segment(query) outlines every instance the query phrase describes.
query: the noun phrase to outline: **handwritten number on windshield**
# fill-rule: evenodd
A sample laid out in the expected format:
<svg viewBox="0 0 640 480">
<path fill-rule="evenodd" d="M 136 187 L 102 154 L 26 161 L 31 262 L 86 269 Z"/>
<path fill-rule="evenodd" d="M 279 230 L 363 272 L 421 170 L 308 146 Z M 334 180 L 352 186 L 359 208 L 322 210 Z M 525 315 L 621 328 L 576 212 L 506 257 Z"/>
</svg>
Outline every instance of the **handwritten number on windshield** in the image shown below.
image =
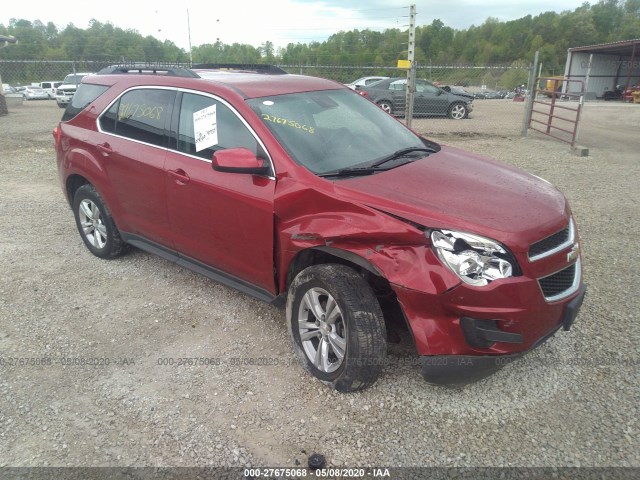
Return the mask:
<svg viewBox="0 0 640 480">
<path fill-rule="evenodd" d="M 262 114 L 263 120 L 293 128 L 299 129 L 306 132 L 310 134 L 314 134 L 316 128 L 305 125 L 293 120 L 288 120 L 284 118 L 271 115 L 267 114 Z"/>
</svg>

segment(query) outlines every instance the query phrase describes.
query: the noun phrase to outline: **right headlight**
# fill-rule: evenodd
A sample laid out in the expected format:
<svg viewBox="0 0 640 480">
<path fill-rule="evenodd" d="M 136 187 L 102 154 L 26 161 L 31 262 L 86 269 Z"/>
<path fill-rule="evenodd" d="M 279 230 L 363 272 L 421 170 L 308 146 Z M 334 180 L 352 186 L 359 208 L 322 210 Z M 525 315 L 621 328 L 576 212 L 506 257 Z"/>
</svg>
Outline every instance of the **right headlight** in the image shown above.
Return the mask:
<svg viewBox="0 0 640 480">
<path fill-rule="evenodd" d="M 484 286 L 498 279 L 511 277 L 515 269 L 517 268 L 506 249 L 499 243 L 493 240 L 473 234 L 447 230 L 432 230 L 430 236 L 434 250 L 442 262 L 449 268 L 465 283 L 476 286 Z"/>
</svg>

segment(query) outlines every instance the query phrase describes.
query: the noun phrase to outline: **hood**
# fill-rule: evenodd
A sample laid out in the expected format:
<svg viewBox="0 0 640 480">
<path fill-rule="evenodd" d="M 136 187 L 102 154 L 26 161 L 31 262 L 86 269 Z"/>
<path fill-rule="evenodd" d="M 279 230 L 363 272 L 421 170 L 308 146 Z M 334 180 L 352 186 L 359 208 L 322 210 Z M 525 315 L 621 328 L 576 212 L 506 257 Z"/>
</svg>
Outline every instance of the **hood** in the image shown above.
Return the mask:
<svg viewBox="0 0 640 480">
<path fill-rule="evenodd" d="M 448 92 L 449 97 L 453 98 L 454 99 L 460 99 L 468 102 L 469 101 L 473 101 L 475 97 L 473 95 L 469 94 L 462 93 L 456 92 Z"/>
<path fill-rule="evenodd" d="M 489 237 L 502 242 L 514 251 L 527 251 L 530 244 L 556 232 L 566 225 L 569 217 L 569 209 L 565 198 L 556 188 L 546 181 L 513 167 L 455 148 L 443 146 L 441 151 L 419 160 L 378 174 L 335 181 L 335 188 L 351 199 L 356 200 L 377 210 L 401 217 L 426 227 L 456 229 Z"/>
</svg>

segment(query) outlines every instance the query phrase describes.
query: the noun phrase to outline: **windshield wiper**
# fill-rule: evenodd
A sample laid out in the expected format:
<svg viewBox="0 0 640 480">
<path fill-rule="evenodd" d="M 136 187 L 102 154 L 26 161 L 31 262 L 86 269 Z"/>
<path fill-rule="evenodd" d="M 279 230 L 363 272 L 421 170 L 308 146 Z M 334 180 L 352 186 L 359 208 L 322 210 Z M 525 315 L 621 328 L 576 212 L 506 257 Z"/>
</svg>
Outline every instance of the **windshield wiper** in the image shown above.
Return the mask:
<svg viewBox="0 0 640 480">
<path fill-rule="evenodd" d="M 419 152 L 436 153 L 436 150 L 424 147 L 409 147 L 397 151 L 367 166 L 357 167 L 348 167 L 320 174 L 317 176 L 324 177 L 357 176 L 362 175 L 368 175 L 383 171 L 389 170 L 389 167 L 379 168 L 382 164 L 408 156 L 412 153 Z M 406 160 L 405 164 L 411 162 Z"/>
<path fill-rule="evenodd" d="M 379 172 L 387 170 L 387 168 L 365 167 L 349 167 L 341 169 L 323 173 L 317 175 L 320 177 L 329 177 L 352 176 L 368 175 Z"/>
<path fill-rule="evenodd" d="M 377 167 L 385 163 L 407 156 L 411 153 L 415 152 L 419 152 L 436 153 L 436 150 L 430 148 L 422 147 L 411 147 L 407 148 L 401 149 L 373 163 L 368 167 Z"/>
</svg>

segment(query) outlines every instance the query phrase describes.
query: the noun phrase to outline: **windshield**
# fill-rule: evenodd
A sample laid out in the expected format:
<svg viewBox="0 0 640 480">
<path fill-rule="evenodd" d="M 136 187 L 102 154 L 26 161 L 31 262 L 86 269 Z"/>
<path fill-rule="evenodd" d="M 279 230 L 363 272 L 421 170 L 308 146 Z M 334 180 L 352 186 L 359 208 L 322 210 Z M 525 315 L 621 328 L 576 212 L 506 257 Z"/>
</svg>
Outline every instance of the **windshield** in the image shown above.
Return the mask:
<svg viewBox="0 0 640 480">
<path fill-rule="evenodd" d="M 426 146 L 433 148 L 438 146 L 424 141 L 374 104 L 350 90 L 327 90 L 257 98 L 247 102 L 293 158 L 297 162 L 316 174 L 322 174 L 355 167 L 369 167 L 401 150 L 410 149 L 424 150 Z M 384 168 L 398 167 L 398 163 L 389 162 Z"/>
<path fill-rule="evenodd" d="M 76 75 L 71 74 L 67 76 L 66 76 L 64 80 L 64 84 L 70 84 L 77 85 L 81 82 L 82 78 L 87 75 L 78 74 Z"/>
</svg>

